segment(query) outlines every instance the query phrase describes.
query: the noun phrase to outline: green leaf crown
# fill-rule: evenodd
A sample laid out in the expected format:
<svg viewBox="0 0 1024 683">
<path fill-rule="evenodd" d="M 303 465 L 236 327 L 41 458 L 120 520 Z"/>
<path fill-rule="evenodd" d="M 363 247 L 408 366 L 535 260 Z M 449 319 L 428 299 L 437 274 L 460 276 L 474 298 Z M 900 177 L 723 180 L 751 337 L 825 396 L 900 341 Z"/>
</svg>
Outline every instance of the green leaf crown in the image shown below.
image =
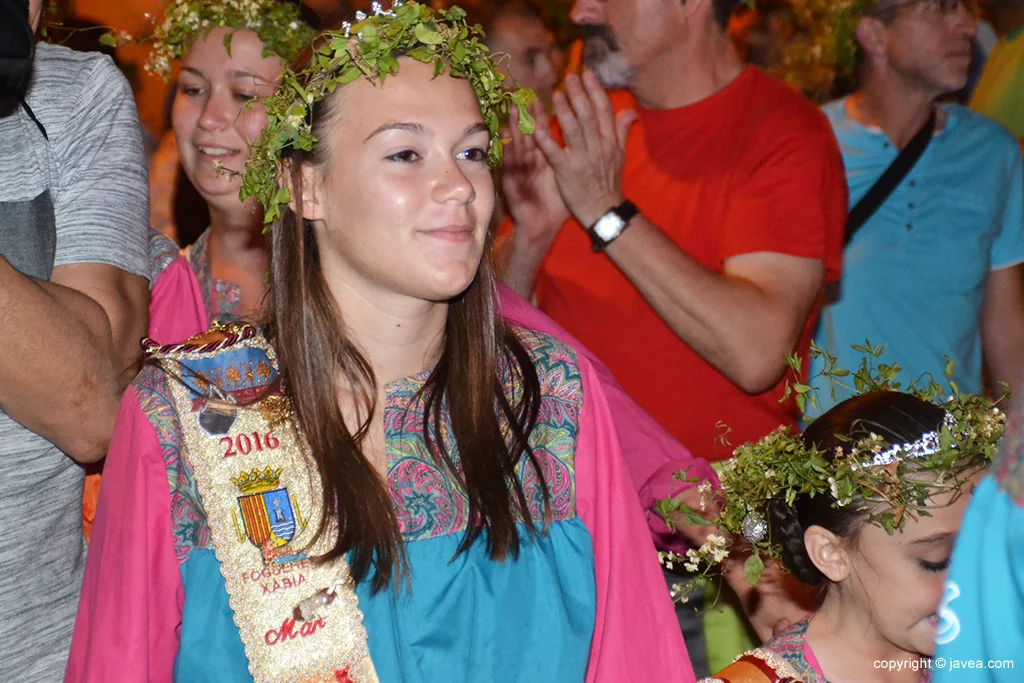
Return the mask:
<svg viewBox="0 0 1024 683">
<path fill-rule="evenodd" d="M 104 42 L 116 44 L 127 42 L 152 43 L 152 51 L 145 67 L 147 71 L 167 78 L 172 71 L 172 62 L 181 58 L 199 35 L 205 36 L 218 27 L 253 31 L 263 43 L 263 57 L 277 55 L 287 64 L 293 62 L 309 45 L 317 33 L 302 19 L 297 5 L 273 0 L 176 0 L 166 8 L 164 19 L 148 37 L 136 39 L 124 34 L 114 37 L 108 35 L 103 37 Z M 225 39 L 225 47 L 230 50 L 230 33 Z"/>
<path fill-rule="evenodd" d="M 721 490 L 708 497 L 717 504 L 718 516 L 709 521 L 735 540 L 742 537 L 753 546 L 753 554 L 747 562 L 747 577 L 752 586 L 758 580 L 763 564 L 761 556 L 782 559 L 782 543 L 771 536 L 770 507 L 776 500 L 792 507 L 798 496 L 831 496 L 832 507 L 858 506 L 871 522 L 892 533 L 903 528 L 907 519 L 927 516 L 927 501 L 946 491 L 959 491 L 973 471 L 969 464 L 992 461 L 1004 430 L 1005 415 L 996 403 L 982 396 L 961 392 L 952 378 L 952 362 L 947 360 L 948 392 L 931 378 L 924 387 L 916 381 L 904 386 L 897 380 L 899 365 L 876 363 L 885 348 L 868 344 L 852 348 L 865 355 L 855 373 L 835 366 L 836 359 L 814 345 L 811 354 L 825 361 L 820 376 L 830 381 L 833 399 L 838 385 L 858 395 L 886 391 L 903 391 L 943 408 L 948 415 L 935 434 L 924 437 L 928 444 L 890 444 L 866 428 L 838 438 L 846 444 L 830 452 L 806 445 L 798 429 L 782 426 L 759 440 L 739 446 L 720 474 Z M 704 564 L 705 572 L 729 553 L 709 547 L 689 551 L 687 558 L 674 558 L 695 573 Z M 816 391 L 807 384 L 787 384 L 782 401 L 795 394 L 801 409 L 817 405 Z M 701 513 L 671 498 L 658 503 L 662 516 L 680 512 L 698 522 Z M 799 378 L 801 372 L 799 358 L 791 357 L 786 362 Z M 714 539 L 722 546 L 722 536 Z"/>
<path fill-rule="evenodd" d="M 257 197 L 264 209 L 264 221 L 270 223 L 280 216 L 280 205 L 289 202 L 290 193 L 281 182 L 280 171 L 282 155 L 285 149 L 311 150 L 316 141 L 312 131 L 314 106 L 338 87 L 361 78 L 380 84 L 399 70 L 398 58 L 402 56 L 433 65 L 435 76 L 446 72 L 454 77 L 467 79 L 473 88 L 491 136 L 488 154 L 491 167 L 498 166 L 502 155 L 502 143 L 499 133 L 500 123 L 514 105 L 519 111 L 519 128 L 526 134 L 532 134 L 534 123 L 526 108 L 536 100 L 529 88 L 508 92 L 502 88 L 504 77 L 496 68 L 487 48 L 482 42 L 483 33 L 479 26 L 468 26 L 465 11 L 456 6 L 436 11 L 415 2 L 398 3 L 385 12 L 375 1 L 372 16 L 357 13 L 355 25 L 345 25 L 343 31 L 326 31 L 317 42 L 317 47 L 306 70 L 298 73 L 286 70 L 279 92 L 264 101 L 268 124 L 258 141 L 252 146 L 250 159 L 245 166 L 241 198 Z"/>
</svg>

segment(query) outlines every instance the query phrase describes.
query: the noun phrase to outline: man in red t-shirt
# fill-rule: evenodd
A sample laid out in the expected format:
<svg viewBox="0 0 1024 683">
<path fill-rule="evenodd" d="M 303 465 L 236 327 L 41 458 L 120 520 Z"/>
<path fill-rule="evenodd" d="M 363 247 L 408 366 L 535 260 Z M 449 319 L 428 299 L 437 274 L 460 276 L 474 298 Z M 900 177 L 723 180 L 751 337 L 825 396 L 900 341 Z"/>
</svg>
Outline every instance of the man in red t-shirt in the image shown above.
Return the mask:
<svg viewBox="0 0 1024 683">
<path fill-rule="evenodd" d="M 798 418 L 794 404 L 780 405 L 786 354 L 806 355 L 823 281 L 838 276 L 847 201 L 841 154 L 825 116 L 793 91 L 740 62 L 724 29 L 736 0 L 690 3 L 662 0 L 646 19 L 638 11 L 648 0 L 578 0 L 572 18 L 585 29 L 588 73 L 581 79 L 571 76 L 554 106 L 565 147 L 549 135 L 542 115 L 534 139 L 516 135 L 509 146 L 504 187 L 515 224 L 507 251 L 505 281 L 523 297 L 535 296 L 540 307 L 603 360 L 637 401 L 695 454 L 712 461 L 728 458 L 733 450 L 716 439 L 724 433 L 733 447 Z M 597 78 L 608 87 L 627 87 L 612 103 Z M 593 250 L 595 226 L 608 245 Z"/>
<path fill-rule="evenodd" d="M 733 447 L 799 419 L 794 404 L 780 405 L 786 356 L 795 351 L 805 358 L 824 283 L 838 277 L 848 197 L 840 151 L 825 116 L 793 91 L 741 63 L 724 28 L 738 0 L 687 2 L 670 0 L 577 0 L 572 19 L 584 29 L 587 71 L 581 79 L 571 75 L 553 104 L 560 131 L 553 137 L 544 113 L 537 110 L 538 130 L 531 139 L 514 130 L 507 149 L 503 186 L 514 226 L 505 250 L 504 281 L 526 299 L 535 295 L 538 306 L 603 360 L 634 399 L 695 454 L 713 461 L 729 457 Z M 610 99 L 602 87 L 629 89 Z M 726 432 L 731 448 L 717 440 Z"/>
</svg>

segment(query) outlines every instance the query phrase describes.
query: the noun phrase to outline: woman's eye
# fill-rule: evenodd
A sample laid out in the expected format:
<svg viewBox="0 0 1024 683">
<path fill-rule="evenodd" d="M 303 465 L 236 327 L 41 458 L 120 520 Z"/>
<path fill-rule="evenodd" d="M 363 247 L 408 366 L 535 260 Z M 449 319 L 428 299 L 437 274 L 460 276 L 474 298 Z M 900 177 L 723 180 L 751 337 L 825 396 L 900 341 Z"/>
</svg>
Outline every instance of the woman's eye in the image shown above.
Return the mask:
<svg viewBox="0 0 1024 683">
<path fill-rule="evenodd" d="M 404 150 L 388 156 L 387 159 L 393 161 L 405 163 L 410 163 L 417 160 L 419 158 L 417 153 L 411 150 Z"/>
<path fill-rule="evenodd" d="M 923 560 L 920 561 L 920 566 L 927 571 L 937 573 L 944 571 L 949 568 L 950 561 L 948 557 L 940 562 L 934 562 Z"/>
<path fill-rule="evenodd" d="M 458 157 L 461 160 L 465 160 L 475 162 L 487 162 L 487 151 L 479 147 L 466 150 L 460 153 Z"/>
<path fill-rule="evenodd" d="M 236 99 L 244 103 L 246 103 L 250 101 L 258 98 L 258 95 L 250 93 L 236 92 L 235 95 Z"/>
<path fill-rule="evenodd" d="M 181 92 L 185 95 L 189 97 L 195 97 L 199 95 L 203 92 L 201 87 L 195 86 L 185 86 L 181 88 Z"/>
</svg>

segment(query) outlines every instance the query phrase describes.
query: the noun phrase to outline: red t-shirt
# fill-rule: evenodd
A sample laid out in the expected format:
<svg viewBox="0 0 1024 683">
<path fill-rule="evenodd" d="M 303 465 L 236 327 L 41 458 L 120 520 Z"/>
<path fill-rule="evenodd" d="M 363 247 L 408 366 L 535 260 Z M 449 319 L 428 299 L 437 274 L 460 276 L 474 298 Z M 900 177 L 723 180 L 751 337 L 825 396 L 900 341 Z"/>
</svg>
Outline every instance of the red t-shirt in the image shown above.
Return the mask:
<svg viewBox="0 0 1024 683">
<path fill-rule="evenodd" d="M 847 192 L 840 150 L 825 115 L 795 92 L 749 66 L 731 85 L 707 99 L 681 109 L 657 111 L 638 109 L 639 118 L 628 136 L 623 184 L 624 194 L 681 249 L 711 270 L 722 272 L 727 258 L 747 253 L 772 252 L 824 260 L 830 280 L 838 277 L 847 209 Z M 779 404 L 784 382 L 756 397 L 741 391 L 678 338 L 606 255 L 592 252 L 588 235 L 572 220 L 561 231 L 543 265 L 536 288 L 539 306 L 604 361 L 635 400 L 696 455 L 713 461 L 728 458 L 735 447 L 799 418 L 794 403 Z M 817 306 L 797 347 L 806 362 Z M 617 110 L 637 107 L 626 93 L 612 95 Z M 729 447 L 717 442 L 722 423 L 729 428 Z"/>
</svg>

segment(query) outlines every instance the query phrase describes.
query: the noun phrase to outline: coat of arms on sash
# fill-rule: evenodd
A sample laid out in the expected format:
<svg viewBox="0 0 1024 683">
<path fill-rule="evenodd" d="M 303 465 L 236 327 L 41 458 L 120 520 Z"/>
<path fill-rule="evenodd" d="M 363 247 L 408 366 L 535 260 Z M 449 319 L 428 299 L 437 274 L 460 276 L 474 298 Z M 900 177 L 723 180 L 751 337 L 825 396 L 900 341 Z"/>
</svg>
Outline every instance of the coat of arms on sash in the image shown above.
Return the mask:
<svg viewBox="0 0 1024 683">
<path fill-rule="evenodd" d="M 182 431 L 184 453 L 193 471 L 221 570 L 252 675 L 257 683 L 340 681 L 352 683 L 377 683 L 357 598 L 344 559 L 323 563 L 311 560 L 327 551 L 323 541 L 314 538 L 323 501 L 318 471 L 308 457 L 308 445 L 292 419 L 288 399 L 278 390 L 276 357 L 272 348 L 250 325 L 233 325 L 214 329 L 181 345 L 147 349 L 152 361 L 161 365 L 172 379 L 170 386 Z"/>
<path fill-rule="evenodd" d="M 288 544 L 294 537 L 297 530 L 306 526 L 298 507 L 291 499 L 287 489 L 280 486 L 281 468 L 275 471 L 268 467 L 264 472 L 254 469 L 250 472 L 243 472 L 231 480 L 239 489 L 238 504 L 241 520 L 234 510 L 232 514 L 239 542 L 247 539 L 267 556 Z M 278 564 L 284 564 L 290 561 L 305 559 L 305 553 L 281 557 L 274 556 L 273 561 Z"/>
</svg>

